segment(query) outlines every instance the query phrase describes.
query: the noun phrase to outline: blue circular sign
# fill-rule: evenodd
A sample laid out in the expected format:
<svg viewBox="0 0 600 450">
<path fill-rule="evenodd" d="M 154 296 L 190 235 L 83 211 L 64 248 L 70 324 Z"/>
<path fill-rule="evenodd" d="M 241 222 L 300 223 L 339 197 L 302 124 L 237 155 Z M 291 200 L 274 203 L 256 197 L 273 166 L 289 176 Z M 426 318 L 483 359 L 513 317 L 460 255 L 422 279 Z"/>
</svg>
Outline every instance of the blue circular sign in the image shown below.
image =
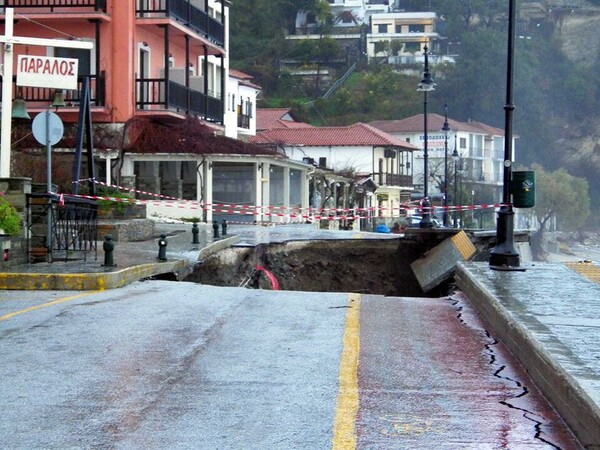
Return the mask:
<svg viewBox="0 0 600 450">
<path fill-rule="evenodd" d="M 32 132 L 36 140 L 43 145 L 54 145 L 62 139 L 64 131 L 64 126 L 62 121 L 58 115 L 50 111 L 45 111 L 38 114 L 34 119 L 32 123 Z"/>
</svg>

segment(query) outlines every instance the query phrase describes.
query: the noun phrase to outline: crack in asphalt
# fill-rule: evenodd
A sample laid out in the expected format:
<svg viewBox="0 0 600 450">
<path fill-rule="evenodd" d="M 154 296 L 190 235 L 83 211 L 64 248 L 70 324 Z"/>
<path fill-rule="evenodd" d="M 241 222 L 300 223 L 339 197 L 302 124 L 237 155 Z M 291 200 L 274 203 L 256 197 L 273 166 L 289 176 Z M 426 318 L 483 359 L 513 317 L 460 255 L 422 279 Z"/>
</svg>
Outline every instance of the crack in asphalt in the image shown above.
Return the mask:
<svg viewBox="0 0 600 450">
<path fill-rule="evenodd" d="M 499 403 L 507 407 L 521 412 L 523 417 L 533 423 L 535 432 L 534 438 L 548 445 L 557 450 L 564 450 L 559 446 L 541 436 L 543 433 L 542 426 L 548 421 L 541 415 L 536 413 L 512 404 L 511 401 L 525 396 L 530 393 L 529 389 L 520 381 L 507 376 L 501 373 L 506 370 L 506 365 L 502 364 L 497 357 L 493 347 L 499 344 L 498 340 L 492 336 L 490 332 L 486 329 L 482 329 L 489 342 L 484 345 L 486 353 L 489 358 L 489 365 L 492 367 L 499 365 L 494 372 L 493 375 L 498 378 L 512 383 L 522 391 L 518 394 L 501 401 Z M 450 295 L 447 298 L 457 310 L 457 318 L 462 325 L 469 326 L 463 317 L 463 307 L 460 299 Z"/>
</svg>

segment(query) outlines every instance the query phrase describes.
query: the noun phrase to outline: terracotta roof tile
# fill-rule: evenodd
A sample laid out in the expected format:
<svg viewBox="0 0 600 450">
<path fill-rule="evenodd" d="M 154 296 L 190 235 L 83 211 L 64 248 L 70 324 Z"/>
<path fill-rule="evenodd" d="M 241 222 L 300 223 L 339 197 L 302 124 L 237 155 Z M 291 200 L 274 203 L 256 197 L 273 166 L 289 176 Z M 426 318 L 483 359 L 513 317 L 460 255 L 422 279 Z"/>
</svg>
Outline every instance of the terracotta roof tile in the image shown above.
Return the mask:
<svg viewBox="0 0 600 450">
<path fill-rule="evenodd" d="M 245 80 L 249 80 L 254 78 L 254 77 L 248 74 L 242 72 L 235 69 L 229 69 L 229 75 L 235 78 Z"/>
<path fill-rule="evenodd" d="M 315 146 L 392 146 L 401 147 L 408 150 L 413 150 L 417 148 L 401 139 L 392 136 L 367 124 L 361 123 L 357 123 L 352 125 L 343 127 L 319 127 L 292 129 L 288 129 L 280 128 L 262 131 L 252 138 L 250 142 L 263 144 L 274 143 L 280 143 L 296 145 Z"/>
<path fill-rule="evenodd" d="M 278 128 L 313 128 L 313 126 L 309 124 L 292 120 L 284 120 L 283 117 L 290 113 L 290 108 L 259 108 L 257 111 L 257 130 L 268 130 Z"/>
<path fill-rule="evenodd" d="M 420 132 L 424 132 L 424 118 L 423 114 L 413 116 L 399 120 L 381 120 L 368 123 L 374 127 L 388 133 L 397 133 Z M 500 129 L 478 122 L 461 122 L 449 118 L 448 121 L 449 126 L 452 131 L 458 131 L 493 135 L 500 136 L 504 136 L 504 131 Z M 445 118 L 438 114 L 428 114 L 428 129 L 429 133 L 439 132 L 443 126 Z"/>
</svg>

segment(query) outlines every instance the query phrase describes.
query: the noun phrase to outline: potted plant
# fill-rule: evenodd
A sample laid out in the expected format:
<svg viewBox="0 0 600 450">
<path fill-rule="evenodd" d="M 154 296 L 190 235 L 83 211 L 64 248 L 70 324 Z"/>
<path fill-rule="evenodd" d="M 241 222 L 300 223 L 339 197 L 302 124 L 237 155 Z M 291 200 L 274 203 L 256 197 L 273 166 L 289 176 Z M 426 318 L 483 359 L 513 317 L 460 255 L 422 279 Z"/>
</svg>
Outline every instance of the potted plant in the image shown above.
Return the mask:
<svg viewBox="0 0 600 450">
<path fill-rule="evenodd" d="M 6 234 L 4 235 L 14 236 L 19 234 L 21 227 L 21 220 L 19 215 L 15 208 L 10 204 L 4 198 L 0 197 L 0 234 Z"/>
</svg>

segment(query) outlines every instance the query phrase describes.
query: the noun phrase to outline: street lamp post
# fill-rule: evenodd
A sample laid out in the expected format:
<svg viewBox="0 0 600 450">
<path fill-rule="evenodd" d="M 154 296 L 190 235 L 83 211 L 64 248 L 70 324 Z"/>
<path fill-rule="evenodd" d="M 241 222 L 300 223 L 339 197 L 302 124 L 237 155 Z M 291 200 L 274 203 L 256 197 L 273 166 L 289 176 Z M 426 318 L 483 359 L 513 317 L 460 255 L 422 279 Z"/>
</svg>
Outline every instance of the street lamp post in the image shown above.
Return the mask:
<svg viewBox="0 0 600 450">
<path fill-rule="evenodd" d="M 443 125 L 442 130 L 444 134 L 444 196 L 443 205 L 444 209 L 443 218 L 443 223 L 444 227 L 448 227 L 448 203 L 447 199 L 448 195 L 448 133 L 450 132 L 450 128 L 448 122 L 448 106 L 449 105 L 445 104 L 445 120 Z"/>
<path fill-rule="evenodd" d="M 435 83 L 430 73 L 428 61 L 428 47 L 424 46 L 424 73 L 422 81 L 418 85 L 417 91 L 424 93 L 424 196 L 422 206 L 423 210 L 422 217 L 420 224 L 420 228 L 432 228 L 433 224 L 430 215 L 430 205 L 428 197 L 428 134 L 427 111 L 427 93 L 434 90 Z"/>
<path fill-rule="evenodd" d="M 513 133 L 512 126 L 512 117 L 514 109 L 513 98 L 514 58 L 515 26 L 515 0 L 509 0 L 507 75 L 505 114 L 504 168 L 503 177 L 503 193 L 502 206 L 498 212 L 496 245 L 491 252 L 489 263 L 492 268 L 500 268 L 506 270 L 517 270 L 520 265 L 520 257 L 514 246 L 514 213 L 511 201 L 511 177 Z"/>
<path fill-rule="evenodd" d="M 454 211 L 454 215 L 453 226 L 454 228 L 458 228 L 458 210 L 456 207 L 459 204 L 457 203 L 458 197 L 458 184 L 457 179 L 459 158 L 459 154 L 457 150 L 457 146 L 456 144 L 457 140 L 457 136 L 455 134 L 455 141 L 454 150 L 452 156 L 454 163 L 454 189 L 453 202 L 455 207 Z"/>
</svg>

